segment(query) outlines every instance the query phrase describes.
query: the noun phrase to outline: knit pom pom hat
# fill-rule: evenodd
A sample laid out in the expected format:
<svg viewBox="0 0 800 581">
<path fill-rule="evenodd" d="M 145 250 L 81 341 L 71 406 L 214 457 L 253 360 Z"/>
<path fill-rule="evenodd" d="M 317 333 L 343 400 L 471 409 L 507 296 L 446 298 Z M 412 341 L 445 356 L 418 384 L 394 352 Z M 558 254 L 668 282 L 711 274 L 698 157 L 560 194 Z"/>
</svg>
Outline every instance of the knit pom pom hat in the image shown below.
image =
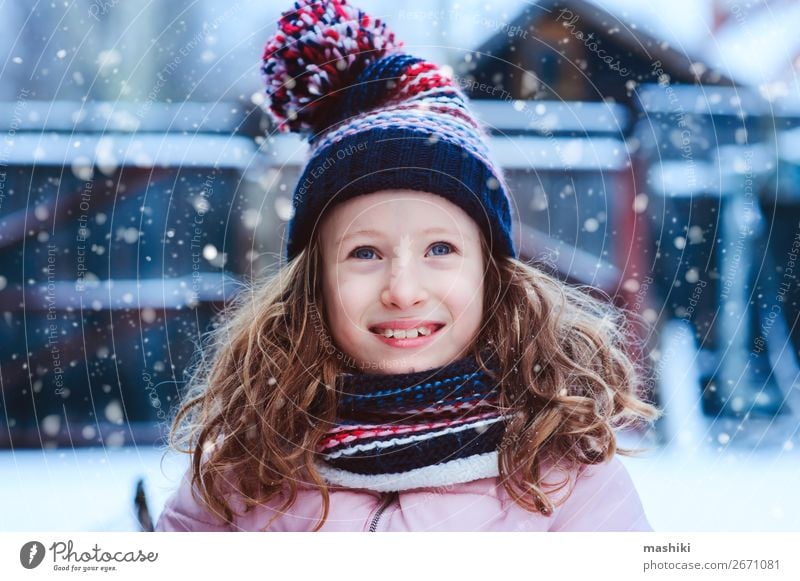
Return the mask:
<svg viewBox="0 0 800 581">
<path fill-rule="evenodd" d="M 278 30 L 266 44 L 262 65 L 272 115 L 280 130 L 304 134 L 311 145 L 311 154 L 292 196 L 294 211 L 289 227 L 286 251 L 289 262 L 307 245 L 323 213 L 335 204 L 357 196 L 388 189 L 408 189 L 440 195 L 463 209 L 480 227 L 494 253 L 516 257 L 512 236 L 511 201 L 501 171 L 490 159 L 485 141 L 488 134 L 467 109 L 466 98 L 452 79 L 434 64 L 399 51 L 401 45 L 384 23 L 347 4 L 346 0 L 300 0 L 279 19 Z"/>
</svg>

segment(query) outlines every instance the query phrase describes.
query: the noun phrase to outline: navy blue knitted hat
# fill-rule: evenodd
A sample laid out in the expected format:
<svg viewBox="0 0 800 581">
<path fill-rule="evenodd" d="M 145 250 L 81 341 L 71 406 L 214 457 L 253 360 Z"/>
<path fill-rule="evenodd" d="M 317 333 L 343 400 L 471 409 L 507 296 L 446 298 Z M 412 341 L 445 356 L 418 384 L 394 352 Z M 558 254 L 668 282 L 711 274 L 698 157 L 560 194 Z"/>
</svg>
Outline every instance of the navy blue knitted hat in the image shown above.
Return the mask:
<svg viewBox="0 0 800 581">
<path fill-rule="evenodd" d="M 407 189 L 438 194 L 465 210 L 481 228 L 494 253 L 517 257 L 512 238 L 511 200 L 500 169 L 491 161 L 485 143 L 487 132 L 468 110 L 465 97 L 454 81 L 435 64 L 397 51 L 401 45 L 380 20 L 376 20 L 341 0 L 300 0 L 280 18 L 278 32 L 266 43 L 262 69 L 266 81 L 271 113 L 281 130 L 306 134 L 312 153 L 295 189 L 286 250 L 289 262 L 307 246 L 324 210 L 350 198 L 387 189 Z"/>
</svg>

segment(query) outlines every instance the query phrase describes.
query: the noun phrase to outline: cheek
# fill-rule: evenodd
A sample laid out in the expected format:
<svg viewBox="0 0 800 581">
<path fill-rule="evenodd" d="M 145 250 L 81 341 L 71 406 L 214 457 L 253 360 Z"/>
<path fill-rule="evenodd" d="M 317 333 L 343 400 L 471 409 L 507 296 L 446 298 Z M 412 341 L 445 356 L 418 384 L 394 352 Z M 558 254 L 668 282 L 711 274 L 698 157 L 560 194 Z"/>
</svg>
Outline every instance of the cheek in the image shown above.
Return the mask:
<svg viewBox="0 0 800 581">
<path fill-rule="evenodd" d="M 482 320 L 483 308 L 483 302 L 482 291 L 479 289 L 462 293 L 458 298 L 458 307 L 460 310 L 459 316 L 463 321 L 464 326 L 472 328 L 479 326 Z"/>
<path fill-rule="evenodd" d="M 482 320 L 483 302 L 483 285 L 482 270 L 472 269 L 468 271 L 462 271 L 461 275 L 455 278 L 450 278 L 447 285 L 449 289 L 446 300 L 450 311 L 462 327 L 472 327 L 479 326 Z"/>
<path fill-rule="evenodd" d="M 357 331 L 368 304 L 366 296 L 368 292 L 364 284 L 358 284 L 343 277 L 333 278 L 325 281 L 324 292 L 327 311 L 332 333 L 336 336 L 342 336 L 349 335 Z"/>
<path fill-rule="evenodd" d="M 328 325 L 335 340 L 341 334 L 342 324 L 342 320 L 346 320 L 346 316 L 342 316 L 343 307 L 342 306 L 342 297 L 336 284 L 336 273 L 332 273 L 326 272 L 323 280 L 322 291 Z"/>
</svg>

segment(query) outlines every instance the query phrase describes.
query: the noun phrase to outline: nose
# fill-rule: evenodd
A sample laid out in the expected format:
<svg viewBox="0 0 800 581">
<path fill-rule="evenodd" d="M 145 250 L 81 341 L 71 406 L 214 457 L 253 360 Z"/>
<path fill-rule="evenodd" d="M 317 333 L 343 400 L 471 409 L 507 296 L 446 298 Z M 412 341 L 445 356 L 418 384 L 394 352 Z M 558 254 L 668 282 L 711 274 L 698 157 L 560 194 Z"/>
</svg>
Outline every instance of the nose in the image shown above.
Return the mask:
<svg viewBox="0 0 800 581">
<path fill-rule="evenodd" d="M 381 301 L 386 307 L 406 310 L 411 307 L 423 305 L 429 297 L 425 282 L 419 277 L 414 261 L 405 261 L 402 265 L 392 265 L 391 271 L 388 282 L 381 293 Z"/>
</svg>

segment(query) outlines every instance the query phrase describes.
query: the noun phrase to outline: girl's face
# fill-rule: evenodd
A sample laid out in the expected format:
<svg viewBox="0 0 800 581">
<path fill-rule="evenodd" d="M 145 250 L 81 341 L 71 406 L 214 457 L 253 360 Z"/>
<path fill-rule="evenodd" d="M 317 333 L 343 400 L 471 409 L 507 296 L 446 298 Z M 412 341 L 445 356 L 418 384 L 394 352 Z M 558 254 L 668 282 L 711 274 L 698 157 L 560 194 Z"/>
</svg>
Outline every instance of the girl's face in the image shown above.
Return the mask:
<svg viewBox="0 0 800 581">
<path fill-rule="evenodd" d="M 467 354 L 479 331 L 483 313 L 483 278 L 484 264 L 479 227 L 462 209 L 438 195 L 408 190 L 386 190 L 372 194 L 358 196 L 333 207 L 323 220 L 320 229 L 323 296 L 328 323 L 336 346 L 364 372 L 390 374 L 422 371 L 442 366 Z"/>
</svg>

